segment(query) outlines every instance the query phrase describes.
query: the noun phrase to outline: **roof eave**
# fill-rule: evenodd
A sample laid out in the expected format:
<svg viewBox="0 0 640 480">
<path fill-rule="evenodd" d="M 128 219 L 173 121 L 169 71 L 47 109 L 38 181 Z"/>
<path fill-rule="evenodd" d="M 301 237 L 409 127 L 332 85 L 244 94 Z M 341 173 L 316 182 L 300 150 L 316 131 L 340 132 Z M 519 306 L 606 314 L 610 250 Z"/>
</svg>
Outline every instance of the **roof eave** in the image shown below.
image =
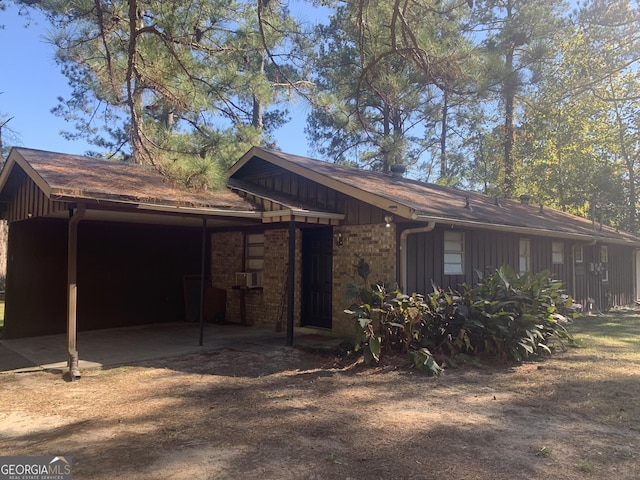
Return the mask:
<svg viewBox="0 0 640 480">
<path fill-rule="evenodd" d="M 592 242 L 597 241 L 621 245 L 640 247 L 640 240 L 635 241 L 630 239 L 620 238 L 615 238 L 599 235 L 595 232 L 592 234 L 587 234 L 563 232 L 552 230 L 529 227 L 522 227 L 488 223 L 476 221 L 434 216 L 420 214 L 416 214 L 412 217 L 417 221 L 426 222 L 435 222 L 435 223 L 478 228 L 527 235 L 543 236 L 561 238 L 585 242 Z"/>
<path fill-rule="evenodd" d="M 4 189 L 12 171 L 16 164 L 20 166 L 20 167 L 45 195 L 50 198 L 52 190 L 51 187 L 37 172 L 26 160 L 21 154 L 18 148 L 13 147 L 11 150 L 5 165 L 0 175 L 0 192 Z"/>
<path fill-rule="evenodd" d="M 135 202 L 113 199 L 103 199 L 91 197 L 60 195 L 56 196 L 56 200 L 72 203 L 85 203 L 88 207 L 91 205 L 117 205 L 133 211 L 144 211 L 161 213 L 184 214 L 191 215 L 225 217 L 233 217 L 251 219 L 262 219 L 262 211 L 246 210 L 237 210 L 230 208 L 223 208 L 160 204 L 141 202 Z"/>
</svg>

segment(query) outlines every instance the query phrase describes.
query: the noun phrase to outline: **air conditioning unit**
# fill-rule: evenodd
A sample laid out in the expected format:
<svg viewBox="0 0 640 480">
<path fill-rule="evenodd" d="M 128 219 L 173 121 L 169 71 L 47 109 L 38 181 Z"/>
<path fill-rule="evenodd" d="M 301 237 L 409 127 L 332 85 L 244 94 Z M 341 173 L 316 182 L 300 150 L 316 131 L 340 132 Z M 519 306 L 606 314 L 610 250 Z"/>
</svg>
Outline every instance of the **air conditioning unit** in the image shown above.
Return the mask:
<svg viewBox="0 0 640 480">
<path fill-rule="evenodd" d="M 235 283 L 237 287 L 246 288 L 255 288 L 263 286 L 263 272 L 236 272 L 235 277 Z"/>
</svg>

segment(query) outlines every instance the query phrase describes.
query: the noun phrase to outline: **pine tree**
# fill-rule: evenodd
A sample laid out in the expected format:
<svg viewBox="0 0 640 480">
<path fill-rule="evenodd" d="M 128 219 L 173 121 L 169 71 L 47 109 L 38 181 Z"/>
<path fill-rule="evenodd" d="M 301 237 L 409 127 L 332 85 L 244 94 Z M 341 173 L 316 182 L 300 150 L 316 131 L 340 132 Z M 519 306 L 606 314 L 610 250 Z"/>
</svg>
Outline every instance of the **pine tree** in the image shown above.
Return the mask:
<svg viewBox="0 0 640 480">
<path fill-rule="evenodd" d="M 316 64 L 318 96 L 306 130 L 313 146 L 321 155 L 334 161 L 352 163 L 387 172 L 394 163 L 413 165 L 417 163 L 426 149 L 425 133 L 433 123 L 431 115 L 444 92 L 463 90 L 462 60 L 467 52 L 467 44 L 458 32 L 461 16 L 467 11 L 456 2 L 422 0 L 411 3 L 352 0 L 339 4 L 327 25 L 319 26 L 318 37 L 322 39 Z"/>
<path fill-rule="evenodd" d="M 67 134 L 68 138 L 84 137 L 102 150 L 102 154 L 153 166 L 174 182 L 191 187 L 203 188 L 221 183 L 223 170 L 253 145 L 270 141 L 270 134 L 286 120 L 286 112 L 272 107 L 278 99 L 269 75 L 273 66 L 267 50 L 285 55 L 284 47 L 296 43 L 286 36 L 295 27 L 284 5 L 276 0 L 262 0 L 258 3 L 240 0 L 225 0 L 182 2 L 174 0 L 120 0 L 109 2 L 52 0 L 37 3 L 55 27 L 52 41 L 57 48 L 57 59 L 72 88 L 71 98 L 61 100 L 55 112 L 74 124 L 74 131 Z M 289 65 L 284 59 L 282 69 Z"/>
</svg>

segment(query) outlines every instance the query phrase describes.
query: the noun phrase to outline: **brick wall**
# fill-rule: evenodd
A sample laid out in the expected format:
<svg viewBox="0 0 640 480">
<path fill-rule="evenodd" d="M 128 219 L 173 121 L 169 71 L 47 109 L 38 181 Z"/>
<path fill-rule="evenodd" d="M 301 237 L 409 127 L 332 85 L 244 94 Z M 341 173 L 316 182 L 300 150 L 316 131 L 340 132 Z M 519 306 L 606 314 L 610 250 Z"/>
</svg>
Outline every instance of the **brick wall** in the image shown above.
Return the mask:
<svg viewBox="0 0 640 480">
<path fill-rule="evenodd" d="M 235 282 L 235 272 L 243 271 L 244 242 L 244 236 L 242 232 L 225 232 L 223 233 L 216 233 L 211 236 L 211 277 L 213 286 L 227 290 L 226 320 L 233 322 L 240 322 L 240 313 L 239 292 L 231 289 Z"/>
<path fill-rule="evenodd" d="M 282 328 L 286 330 L 287 312 L 287 292 L 285 288 L 287 284 L 288 242 L 288 229 L 265 230 L 265 251 L 263 281 L 263 289 L 245 291 L 246 320 L 248 324 L 262 326 L 275 326 L 281 318 Z M 214 286 L 227 290 L 226 321 L 241 323 L 240 306 L 240 291 L 233 288 L 235 281 L 235 273 L 243 270 L 244 246 L 244 234 L 240 232 L 223 232 L 212 235 L 211 250 L 211 275 Z M 301 259 L 300 248 L 301 236 L 298 228 L 296 234 L 297 253 L 296 258 L 296 284 L 295 313 L 300 311 Z M 300 324 L 299 312 L 294 318 L 295 326 Z"/>
<path fill-rule="evenodd" d="M 332 298 L 333 320 L 333 333 L 338 336 L 351 336 L 355 334 L 354 321 L 342 311 L 356 301 L 348 297 L 347 292 L 350 284 L 356 283 L 361 285 L 372 284 L 383 282 L 388 285 L 395 286 L 396 280 L 396 224 L 391 224 L 389 228 L 382 224 L 347 226 L 334 227 L 334 240 L 338 234 L 342 234 L 342 245 L 334 247 L 333 268 L 333 294 Z M 370 272 L 366 283 L 357 273 L 356 266 L 361 259 L 369 265 Z"/>
<path fill-rule="evenodd" d="M 351 336 L 355 334 L 353 320 L 342 311 L 355 301 L 347 296 L 349 285 L 355 283 L 366 285 L 355 269 L 360 258 L 369 265 L 370 271 L 367 283 L 372 284 L 382 281 L 393 287 L 396 281 L 396 225 L 386 227 L 382 224 L 367 225 L 334 227 L 334 236 L 342 234 L 342 245 L 334 245 L 333 268 L 333 292 L 332 296 L 333 326 L 332 333 L 337 336 Z M 263 289 L 248 291 L 245 296 L 247 321 L 251 325 L 275 327 L 281 317 L 282 328 L 286 330 L 287 312 L 286 268 L 288 261 L 288 229 L 265 230 L 265 261 L 263 279 Z M 227 321 L 240 323 L 240 292 L 232 288 L 235 282 L 235 272 L 242 271 L 244 248 L 244 235 L 240 232 L 225 232 L 212 235 L 212 260 L 211 271 L 213 286 L 227 289 Z M 296 229 L 296 267 L 295 326 L 300 325 L 301 297 L 301 231 Z"/>
<path fill-rule="evenodd" d="M 255 324 L 272 325 L 282 324 L 283 331 L 286 329 L 288 291 L 287 293 L 288 277 L 288 268 L 289 242 L 288 229 L 279 229 L 277 230 L 266 230 L 265 235 L 265 251 L 264 284 L 262 303 L 256 306 L 255 317 Z M 295 286 L 294 323 L 297 327 L 300 323 L 301 293 L 301 231 L 296 228 L 296 259 Z"/>
</svg>

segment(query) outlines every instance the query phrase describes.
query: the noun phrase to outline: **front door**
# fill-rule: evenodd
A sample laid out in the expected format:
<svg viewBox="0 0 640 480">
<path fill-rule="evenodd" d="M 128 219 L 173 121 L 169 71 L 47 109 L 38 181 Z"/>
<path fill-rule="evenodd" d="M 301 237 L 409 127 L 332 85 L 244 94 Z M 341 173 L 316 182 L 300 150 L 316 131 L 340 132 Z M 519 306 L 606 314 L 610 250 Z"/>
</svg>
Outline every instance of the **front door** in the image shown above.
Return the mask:
<svg viewBox="0 0 640 480">
<path fill-rule="evenodd" d="M 302 285 L 303 289 L 302 302 L 302 325 L 328 328 L 332 327 L 332 245 L 332 227 L 321 227 L 317 228 L 302 229 Z"/>
</svg>

